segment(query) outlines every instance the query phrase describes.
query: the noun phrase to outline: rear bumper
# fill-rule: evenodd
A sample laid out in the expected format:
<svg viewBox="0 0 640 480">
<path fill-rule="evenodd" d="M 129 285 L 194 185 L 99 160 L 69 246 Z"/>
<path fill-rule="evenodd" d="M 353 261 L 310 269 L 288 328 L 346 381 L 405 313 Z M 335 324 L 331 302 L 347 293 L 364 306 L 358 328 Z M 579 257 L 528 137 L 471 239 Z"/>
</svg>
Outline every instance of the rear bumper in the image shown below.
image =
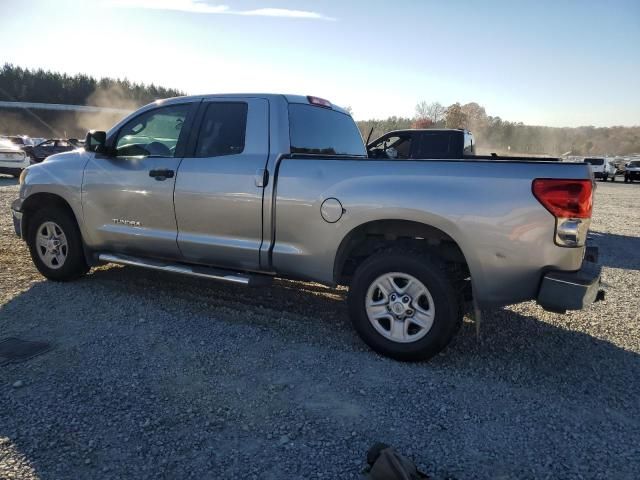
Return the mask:
<svg viewBox="0 0 640 480">
<path fill-rule="evenodd" d="M 604 292 L 601 288 L 601 265 L 597 263 L 597 247 L 588 247 L 587 255 L 580 270 L 573 272 L 553 271 L 546 274 L 543 278 L 538 295 L 537 301 L 544 309 L 549 311 L 563 313 L 567 310 L 581 310 L 596 301 L 604 298 Z"/>
</svg>

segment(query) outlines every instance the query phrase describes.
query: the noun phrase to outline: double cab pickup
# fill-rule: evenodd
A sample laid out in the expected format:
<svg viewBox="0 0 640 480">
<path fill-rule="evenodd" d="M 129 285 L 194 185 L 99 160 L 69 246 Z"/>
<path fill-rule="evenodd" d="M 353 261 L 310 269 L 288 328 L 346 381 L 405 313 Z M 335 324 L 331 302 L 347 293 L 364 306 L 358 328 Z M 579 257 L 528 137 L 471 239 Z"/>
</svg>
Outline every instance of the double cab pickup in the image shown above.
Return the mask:
<svg viewBox="0 0 640 480">
<path fill-rule="evenodd" d="M 371 348 L 401 361 L 431 358 L 448 344 L 461 324 L 465 305 L 474 305 L 476 310 L 535 299 L 546 309 L 558 312 L 586 307 L 598 297 L 600 277 L 596 251 L 585 246 L 592 212 L 593 183 L 588 164 L 467 157 L 408 159 L 386 155 L 370 157 L 350 113 L 318 97 L 265 94 L 183 96 L 155 102 L 131 114 L 107 132 L 89 131 L 84 148 L 55 155 L 21 173 L 19 198 L 11 204 L 16 233 L 26 241 L 36 267 L 48 279 L 67 282 L 84 274 L 93 266 L 111 262 L 265 288 L 266 281 L 278 277 L 347 286 L 349 313 L 355 330 Z"/>
</svg>

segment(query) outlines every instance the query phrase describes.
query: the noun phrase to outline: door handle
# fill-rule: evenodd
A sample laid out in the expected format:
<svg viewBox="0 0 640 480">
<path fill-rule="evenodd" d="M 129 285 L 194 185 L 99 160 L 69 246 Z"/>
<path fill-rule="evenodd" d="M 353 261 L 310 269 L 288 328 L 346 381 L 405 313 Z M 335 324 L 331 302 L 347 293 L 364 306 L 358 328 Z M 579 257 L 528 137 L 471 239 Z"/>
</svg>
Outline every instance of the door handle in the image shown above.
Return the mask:
<svg viewBox="0 0 640 480">
<path fill-rule="evenodd" d="M 149 171 L 149 176 L 154 178 L 159 181 L 165 180 L 168 178 L 173 178 L 175 173 L 174 170 L 166 169 L 154 169 Z"/>
<path fill-rule="evenodd" d="M 266 187 L 268 183 L 269 178 L 269 174 L 268 170 L 264 169 L 260 169 L 258 170 L 257 170 L 254 178 L 255 186 L 258 187 Z"/>
</svg>

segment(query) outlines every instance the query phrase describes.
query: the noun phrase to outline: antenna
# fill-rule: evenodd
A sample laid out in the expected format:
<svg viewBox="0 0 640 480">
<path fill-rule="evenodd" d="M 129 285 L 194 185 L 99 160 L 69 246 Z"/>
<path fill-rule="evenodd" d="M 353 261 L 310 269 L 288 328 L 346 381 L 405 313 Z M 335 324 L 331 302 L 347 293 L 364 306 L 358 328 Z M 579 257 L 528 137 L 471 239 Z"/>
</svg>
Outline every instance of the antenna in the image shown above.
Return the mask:
<svg viewBox="0 0 640 480">
<path fill-rule="evenodd" d="M 365 143 L 368 146 L 370 139 L 374 129 L 374 127 L 371 127 L 370 131 L 367 137 L 367 139 Z"/>
</svg>

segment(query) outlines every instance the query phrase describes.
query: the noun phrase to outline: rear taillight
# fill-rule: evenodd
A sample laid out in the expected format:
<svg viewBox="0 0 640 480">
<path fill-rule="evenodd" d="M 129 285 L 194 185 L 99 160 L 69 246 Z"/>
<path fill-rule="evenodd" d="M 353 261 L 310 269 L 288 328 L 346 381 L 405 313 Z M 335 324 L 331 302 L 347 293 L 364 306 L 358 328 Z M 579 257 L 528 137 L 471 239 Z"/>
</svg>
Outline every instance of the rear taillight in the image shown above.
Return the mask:
<svg viewBox="0 0 640 480">
<path fill-rule="evenodd" d="M 591 218 L 592 212 L 592 194 L 593 186 L 592 181 L 587 179 L 579 180 L 549 179 L 534 179 L 532 188 L 534 196 L 557 218 Z"/>
<path fill-rule="evenodd" d="M 585 243 L 592 214 L 593 198 L 593 184 L 591 180 L 585 179 L 578 180 L 556 179 L 534 179 L 532 186 L 532 192 L 538 200 L 556 219 L 555 243 L 565 247 L 582 247 Z"/>
</svg>

